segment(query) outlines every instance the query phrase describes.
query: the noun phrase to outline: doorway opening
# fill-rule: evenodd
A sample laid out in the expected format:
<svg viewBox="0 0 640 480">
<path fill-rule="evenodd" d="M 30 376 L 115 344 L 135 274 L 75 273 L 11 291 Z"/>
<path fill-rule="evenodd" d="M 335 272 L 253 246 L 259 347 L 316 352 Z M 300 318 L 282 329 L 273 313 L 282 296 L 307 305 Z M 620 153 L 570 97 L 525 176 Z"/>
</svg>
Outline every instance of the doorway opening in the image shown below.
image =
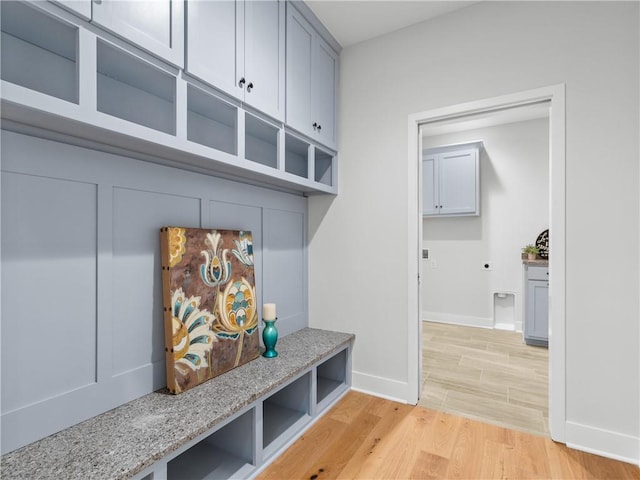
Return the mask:
<svg viewBox="0 0 640 480">
<path fill-rule="evenodd" d="M 409 235 L 409 344 L 409 401 L 417 401 L 421 394 L 422 366 L 422 300 L 420 279 L 424 278 L 422 254 L 423 240 L 421 204 L 422 206 L 422 150 L 420 130 L 422 125 L 442 126 L 448 124 L 461 124 L 484 117 L 489 119 L 499 112 L 514 111 L 519 108 L 545 103 L 549 108 L 549 235 L 553 253 L 549 259 L 550 280 L 549 291 L 549 428 L 552 439 L 564 443 L 565 407 L 565 330 L 564 326 L 565 308 L 565 153 L 564 85 L 557 85 L 413 114 L 409 116 L 409 176 L 408 181 L 409 203 L 408 229 Z M 417 289 L 415 281 L 417 277 L 418 281 Z"/>
<path fill-rule="evenodd" d="M 534 244 L 541 233 L 549 228 L 549 101 L 448 121 L 423 124 L 420 128 L 423 157 L 423 255 L 422 268 L 423 370 L 421 406 L 536 434 L 548 435 L 548 350 L 543 347 L 529 345 L 523 341 L 523 324 L 527 333 L 535 323 L 524 314 L 526 305 L 533 304 L 522 275 L 532 267 L 547 269 L 545 260 L 541 258 L 532 263 L 521 258 L 521 249 L 528 244 Z M 539 329 L 545 340 L 547 335 L 542 323 L 548 318 L 540 297 L 537 304 Z M 433 210 L 434 196 L 443 207 Z"/>
</svg>

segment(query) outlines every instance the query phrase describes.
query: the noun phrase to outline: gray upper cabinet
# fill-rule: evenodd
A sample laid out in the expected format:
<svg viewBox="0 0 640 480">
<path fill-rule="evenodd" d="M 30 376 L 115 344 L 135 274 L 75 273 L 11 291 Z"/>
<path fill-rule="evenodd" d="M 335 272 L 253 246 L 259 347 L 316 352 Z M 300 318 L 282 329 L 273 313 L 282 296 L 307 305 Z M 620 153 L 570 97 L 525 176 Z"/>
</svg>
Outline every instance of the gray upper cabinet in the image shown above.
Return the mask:
<svg viewBox="0 0 640 480">
<path fill-rule="evenodd" d="M 93 3 L 92 16 L 93 22 L 174 65 L 181 67 L 183 63 L 184 27 L 183 2 L 179 0 L 132 1 L 103 0 Z M 69 1 L 68 5 L 80 3 Z"/>
<path fill-rule="evenodd" d="M 186 71 L 191 75 L 278 120 L 284 120 L 285 2 L 276 0 L 260 1 L 188 1 L 187 6 L 187 28 Z"/>
<path fill-rule="evenodd" d="M 338 55 L 319 35 L 305 18 L 294 8 L 290 6 L 287 13 L 287 124 L 318 142 L 333 148 L 336 146 L 336 83 L 338 63 Z"/>
<path fill-rule="evenodd" d="M 478 144 L 455 146 L 454 148 L 446 147 L 427 150 L 423 156 L 423 216 L 450 216 L 479 215 L 479 148 Z"/>
</svg>

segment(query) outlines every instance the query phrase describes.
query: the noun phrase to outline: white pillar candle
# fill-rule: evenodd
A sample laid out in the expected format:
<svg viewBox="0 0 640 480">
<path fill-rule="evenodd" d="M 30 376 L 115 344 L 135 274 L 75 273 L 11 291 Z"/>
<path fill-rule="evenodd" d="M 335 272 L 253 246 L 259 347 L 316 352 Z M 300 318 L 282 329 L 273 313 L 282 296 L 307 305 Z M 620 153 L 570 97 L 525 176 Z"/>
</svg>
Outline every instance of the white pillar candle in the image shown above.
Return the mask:
<svg viewBox="0 0 640 480">
<path fill-rule="evenodd" d="M 272 320 L 276 319 L 276 307 L 275 303 L 267 303 L 263 305 L 263 319 L 266 320 Z"/>
</svg>

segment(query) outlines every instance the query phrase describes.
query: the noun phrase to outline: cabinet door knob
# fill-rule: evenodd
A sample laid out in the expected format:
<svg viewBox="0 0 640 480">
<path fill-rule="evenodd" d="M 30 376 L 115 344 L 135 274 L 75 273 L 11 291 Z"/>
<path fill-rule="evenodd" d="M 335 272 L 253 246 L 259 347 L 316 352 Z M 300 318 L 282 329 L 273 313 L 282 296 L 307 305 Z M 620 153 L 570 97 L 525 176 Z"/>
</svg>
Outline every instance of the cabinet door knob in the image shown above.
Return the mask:
<svg viewBox="0 0 640 480">
<path fill-rule="evenodd" d="M 313 126 L 312 124 L 314 130 L 317 130 L 319 126 L 318 125 L 315 121 L 313 124 Z"/>
<path fill-rule="evenodd" d="M 322 126 L 319 124 L 318 123 L 317 130 L 317 131 L 321 131 Z"/>
<path fill-rule="evenodd" d="M 239 87 L 242 88 L 243 88 L 243 87 L 246 82 L 245 78 L 243 76 L 239 81 Z"/>
<path fill-rule="evenodd" d="M 251 81 L 247 86 L 247 92 L 251 92 L 251 91 L 254 87 L 253 83 Z"/>
</svg>

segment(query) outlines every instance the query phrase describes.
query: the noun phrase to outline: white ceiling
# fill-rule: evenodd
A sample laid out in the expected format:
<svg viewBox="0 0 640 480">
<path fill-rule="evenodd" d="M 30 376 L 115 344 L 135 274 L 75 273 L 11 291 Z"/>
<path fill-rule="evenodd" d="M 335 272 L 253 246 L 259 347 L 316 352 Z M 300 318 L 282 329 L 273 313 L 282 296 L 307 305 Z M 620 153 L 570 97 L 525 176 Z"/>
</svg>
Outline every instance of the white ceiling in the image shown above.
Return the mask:
<svg viewBox="0 0 640 480">
<path fill-rule="evenodd" d="M 345 47 L 445 14 L 468 6 L 478 2 L 451 0 L 445 1 L 417 0 L 305 0 L 307 4 L 340 44 Z"/>
</svg>

